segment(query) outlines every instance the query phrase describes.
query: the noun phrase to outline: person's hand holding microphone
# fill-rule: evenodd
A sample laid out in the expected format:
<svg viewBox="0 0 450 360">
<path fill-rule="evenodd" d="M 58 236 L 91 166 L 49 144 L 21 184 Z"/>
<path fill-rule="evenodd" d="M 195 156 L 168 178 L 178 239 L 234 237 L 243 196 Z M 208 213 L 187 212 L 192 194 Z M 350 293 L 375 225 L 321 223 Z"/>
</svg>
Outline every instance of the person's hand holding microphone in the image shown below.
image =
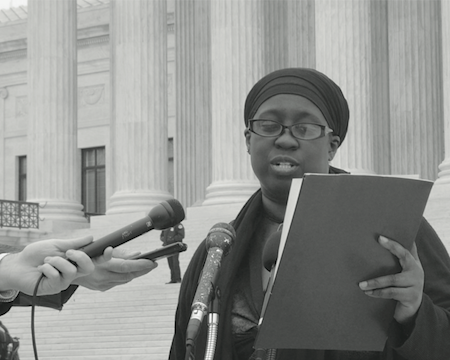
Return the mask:
<svg viewBox="0 0 450 360">
<path fill-rule="evenodd" d="M 20 252 L 9 254 L 0 261 L 0 291 L 17 290 L 26 294 L 32 295 L 37 282 L 43 273 L 44 276 L 37 291 L 37 295 L 46 295 L 58 293 L 67 288 L 77 277 L 83 277 L 92 273 L 97 265 L 110 260 L 113 252 L 113 248 L 108 248 L 99 256 L 92 259 L 84 252 L 80 250 L 73 250 L 84 247 L 93 241 L 92 235 L 74 239 L 53 239 L 38 241 L 27 246 Z"/>
</svg>

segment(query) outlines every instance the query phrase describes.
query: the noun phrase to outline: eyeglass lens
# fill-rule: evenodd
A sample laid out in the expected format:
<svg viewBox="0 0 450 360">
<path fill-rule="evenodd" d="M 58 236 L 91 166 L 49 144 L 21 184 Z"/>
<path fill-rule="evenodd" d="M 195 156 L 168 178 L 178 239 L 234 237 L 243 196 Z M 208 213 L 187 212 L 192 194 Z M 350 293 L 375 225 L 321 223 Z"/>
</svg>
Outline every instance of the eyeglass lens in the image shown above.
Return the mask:
<svg viewBox="0 0 450 360">
<path fill-rule="evenodd" d="M 323 126 L 315 124 L 295 124 L 285 127 L 289 128 L 294 137 L 301 139 L 314 139 L 322 136 L 323 132 Z M 276 121 L 268 120 L 253 120 L 252 125 L 253 131 L 262 136 L 277 136 L 281 134 L 284 130 L 284 126 Z"/>
</svg>

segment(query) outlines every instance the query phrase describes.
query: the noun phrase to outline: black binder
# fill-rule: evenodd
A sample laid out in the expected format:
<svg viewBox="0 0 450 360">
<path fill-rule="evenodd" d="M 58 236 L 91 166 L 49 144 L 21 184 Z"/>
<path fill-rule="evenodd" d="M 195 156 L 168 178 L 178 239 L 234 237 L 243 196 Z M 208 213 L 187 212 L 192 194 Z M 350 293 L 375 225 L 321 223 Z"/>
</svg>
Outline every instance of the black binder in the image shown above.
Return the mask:
<svg viewBox="0 0 450 360">
<path fill-rule="evenodd" d="M 365 295 L 358 285 L 361 281 L 402 271 L 398 259 L 376 241 L 379 235 L 396 240 L 409 250 L 416 236 L 433 183 L 429 181 L 407 178 L 383 176 L 338 174 L 308 174 L 302 179 L 294 179 L 291 187 L 277 262 L 273 275 L 274 279 L 266 293 L 267 307 L 263 310 L 255 348 L 344 350 L 353 351 L 382 351 L 387 337 L 387 330 L 393 319 L 396 302 L 392 300 L 376 299 Z"/>
</svg>

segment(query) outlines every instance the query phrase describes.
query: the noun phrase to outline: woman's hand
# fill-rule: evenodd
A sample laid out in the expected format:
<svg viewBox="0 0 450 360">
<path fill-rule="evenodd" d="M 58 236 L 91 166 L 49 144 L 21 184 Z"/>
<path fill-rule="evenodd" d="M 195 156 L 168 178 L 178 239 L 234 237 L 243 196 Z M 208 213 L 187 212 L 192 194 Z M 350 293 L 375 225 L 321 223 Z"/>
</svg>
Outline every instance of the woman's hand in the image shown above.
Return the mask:
<svg viewBox="0 0 450 360">
<path fill-rule="evenodd" d="M 424 284 L 424 272 L 418 256 L 416 244 L 414 243 L 410 252 L 397 242 L 380 236 L 379 241 L 380 244 L 398 258 L 402 269 L 400 273 L 389 275 L 361 282 L 359 285 L 366 295 L 378 298 L 397 300 L 394 317 L 397 322 L 404 324 L 413 320 L 421 304 L 422 300 Z"/>
<path fill-rule="evenodd" d="M 129 253 L 125 250 L 116 248 L 113 251 L 113 257 L 110 261 L 104 262 L 100 264 L 96 264 L 94 271 L 90 274 L 86 276 L 77 278 L 73 283 L 87 288 L 92 290 L 107 291 L 115 286 L 124 284 L 129 282 L 135 278 L 146 274 L 157 267 L 157 263 L 146 259 L 134 260 L 128 260 L 137 253 Z"/>
</svg>

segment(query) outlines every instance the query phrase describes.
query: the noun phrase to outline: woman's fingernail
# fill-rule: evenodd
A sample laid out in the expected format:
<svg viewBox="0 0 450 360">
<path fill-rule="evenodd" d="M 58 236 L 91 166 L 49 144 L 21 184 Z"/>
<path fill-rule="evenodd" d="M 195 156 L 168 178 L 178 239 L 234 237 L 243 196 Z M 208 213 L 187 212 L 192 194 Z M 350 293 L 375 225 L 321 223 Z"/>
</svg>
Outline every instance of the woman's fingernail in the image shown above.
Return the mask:
<svg viewBox="0 0 450 360">
<path fill-rule="evenodd" d="M 383 236 L 380 236 L 379 238 L 379 242 L 382 244 L 386 244 L 388 241 L 388 239 Z"/>
<path fill-rule="evenodd" d="M 362 289 L 366 288 L 368 284 L 367 281 L 364 281 L 359 283 L 359 287 Z"/>
</svg>

